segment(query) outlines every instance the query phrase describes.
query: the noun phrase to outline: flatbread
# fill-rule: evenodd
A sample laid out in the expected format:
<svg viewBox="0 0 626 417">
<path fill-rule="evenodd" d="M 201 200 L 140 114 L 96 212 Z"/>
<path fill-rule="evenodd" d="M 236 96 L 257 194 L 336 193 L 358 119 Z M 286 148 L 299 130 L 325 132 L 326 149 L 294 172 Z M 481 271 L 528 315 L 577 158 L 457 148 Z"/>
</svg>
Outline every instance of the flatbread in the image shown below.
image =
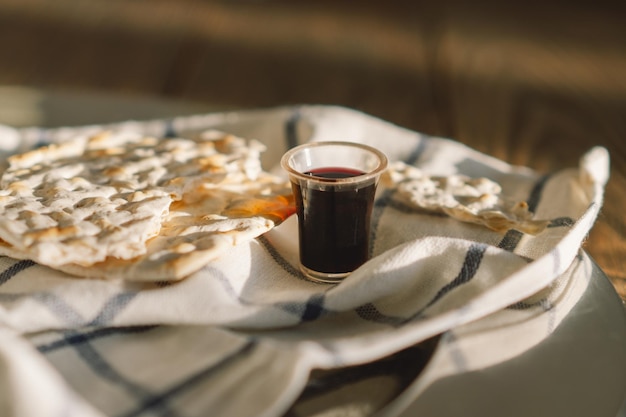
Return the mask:
<svg viewBox="0 0 626 417">
<path fill-rule="evenodd" d="M 153 138 L 127 132 L 108 132 L 38 149 L 8 158 L 9 165 L 0 181 L 0 253 L 37 262 L 73 274 L 90 277 L 138 280 L 161 280 L 180 279 L 197 270 L 228 248 L 266 232 L 294 211 L 289 184 L 284 179 L 262 172 L 260 161 L 263 144 L 216 131 L 208 131 L 194 138 Z"/>
<path fill-rule="evenodd" d="M 248 189 L 244 190 L 245 185 L 243 181 L 235 187 L 231 184 L 205 186 L 201 185 L 186 194 L 182 200 L 173 203 L 158 235 L 146 243 L 147 253 L 132 260 L 110 259 L 88 267 L 73 264 L 61 265 L 58 269 L 71 274 L 92 278 L 121 279 L 136 281 L 172 281 L 182 279 L 205 266 L 232 247 L 249 241 L 270 230 L 295 212 L 294 201 L 289 189 L 284 183 L 272 183 L 271 186 L 261 187 L 262 179 L 268 179 L 269 175 L 265 174 L 257 181 L 248 181 Z"/>
<path fill-rule="evenodd" d="M 117 136 L 111 148 L 103 150 L 96 146 L 104 140 L 102 135 L 91 139 L 81 138 L 59 145 L 53 145 L 10 157 L 9 164 L 0 181 L 0 238 L 27 254 L 29 258 L 41 263 L 53 266 L 69 262 L 76 262 L 88 265 L 112 256 L 123 258 L 131 258 L 145 252 L 145 241 L 158 233 L 162 217 L 166 215 L 172 199 L 169 192 L 145 181 L 142 185 L 137 175 L 110 175 L 111 171 L 124 165 L 125 159 L 130 161 L 130 153 L 151 145 L 154 141 L 131 135 L 124 135 L 126 149 L 115 146 L 121 142 L 121 138 Z"/>
<path fill-rule="evenodd" d="M 420 169 L 401 162 L 397 162 L 390 165 L 387 171 L 383 174 L 382 183 L 394 190 L 393 198 L 398 202 L 414 209 L 445 214 L 460 221 L 481 225 L 498 232 L 504 232 L 513 229 L 529 234 L 534 235 L 541 233 L 548 225 L 550 221 L 534 219 L 534 214 L 530 212 L 527 202 L 512 200 L 503 195 L 501 187 L 498 183 L 486 178 L 472 178 L 464 175 L 432 176 L 426 174 Z"/>
</svg>

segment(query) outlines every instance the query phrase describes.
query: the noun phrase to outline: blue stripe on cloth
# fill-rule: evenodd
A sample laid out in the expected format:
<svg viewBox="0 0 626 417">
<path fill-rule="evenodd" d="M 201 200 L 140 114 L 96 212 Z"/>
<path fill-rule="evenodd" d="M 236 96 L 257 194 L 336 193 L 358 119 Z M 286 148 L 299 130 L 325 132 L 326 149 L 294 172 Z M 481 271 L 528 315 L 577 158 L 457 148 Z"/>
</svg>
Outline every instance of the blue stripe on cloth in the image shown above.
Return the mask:
<svg viewBox="0 0 626 417">
<path fill-rule="evenodd" d="M 94 326 L 102 326 L 111 323 L 118 314 L 125 309 L 125 307 L 139 294 L 136 292 L 127 292 L 118 294 L 112 297 L 107 301 L 93 320 L 87 325 Z"/>
<path fill-rule="evenodd" d="M 288 119 L 286 120 L 285 127 L 285 137 L 286 145 L 287 149 L 291 149 L 299 144 L 298 132 L 297 131 L 298 124 L 302 117 L 301 113 L 300 108 L 295 108 Z"/>
<path fill-rule="evenodd" d="M 505 235 L 498 245 L 499 248 L 512 252 L 516 249 L 524 234 L 522 232 L 512 229 L 505 234 Z M 565 227 L 569 227 L 573 226 L 575 222 L 572 218 L 568 217 L 559 217 L 551 220 L 547 227 L 550 228 Z"/>
<path fill-rule="evenodd" d="M 221 284 L 225 291 L 230 297 L 238 302 L 243 305 L 249 305 L 250 303 L 246 300 L 239 296 L 237 292 L 228 277 L 220 270 L 216 268 L 209 265 L 202 268 L 209 273 L 213 277 Z"/>
<path fill-rule="evenodd" d="M 497 246 L 501 249 L 511 252 L 515 250 L 522 238 L 524 234 L 518 230 L 512 229 L 507 231 L 505 235 L 498 244 Z"/>
<path fill-rule="evenodd" d="M 244 356 L 249 355 L 257 345 L 257 341 L 253 339 L 248 341 L 216 364 L 206 368 L 177 384 L 156 395 L 145 397 L 135 409 L 121 415 L 120 417 L 133 417 L 149 413 L 156 410 L 161 411 L 162 406 L 174 397 L 183 394 L 184 392 L 197 386 L 204 380 L 210 379 L 213 375 L 223 370 L 232 364 L 238 361 Z"/>
<path fill-rule="evenodd" d="M 373 304 L 369 303 L 358 307 L 355 311 L 360 317 L 368 321 L 395 326 L 398 326 L 421 317 L 426 309 L 430 307 L 454 289 L 469 282 L 476 274 L 481 264 L 484 254 L 488 247 L 486 244 L 473 243 L 470 247 L 467 252 L 459 274 L 450 282 L 442 287 L 426 305 L 407 318 L 402 318 L 383 314 Z"/>
<path fill-rule="evenodd" d="M 552 314 L 549 316 L 548 333 L 552 332 L 556 326 L 556 316 L 555 305 L 552 301 L 545 297 L 544 297 L 534 302 L 529 302 L 522 300 L 508 306 L 506 308 L 510 310 L 527 310 L 540 307 L 544 313 L 548 312 Z M 554 252 L 553 255 L 555 259 L 556 269 L 560 261 L 560 256 L 558 252 Z M 570 226 L 570 219 L 573 225 L 573 220 L 564 216 L 562 223 L 566 226 Z M 579 263 L 583 262 L 582 254 L 579 252 L 574 261 Z M 561 224 L 561 221 L 557 222 Z"/>
<path fill-rule="evenodd" d="M 85 321 L 81 314 L 61 298 L 55 294 L 50 292 L 39 292 L 31 295 L 32 297 L 44 305 L 55 314 L 54 315 L 61 319 L 65 325 L 73 327 L 84 325 Z"/>
<path fill-rule="evenodd" d="M 312 321 L 332 313 L 334 311 L 325 307 L 325 294 L 321 293 L 317 293 L 310 296 L 308 300 L 304 303 L 298 302 L 282 302 L 274 304 L 275 307 L 298 316 L 302 322 Z"/>
<path fill-rule="evenodd" d="M 523 311 L 538 307 L 542 310 L 543 313 L 548 313 L 548 317 L 547 334 L 550 334 L 555 329 L 557 324 L 556 319 L 556 314 L 555 305 L 551 301 L 546 298 L 543 298 L 533 303 L 529 303 L 522 301 L 513 304 L 507 307 L 507 309 L 512 310 Z"/>
<path fill-rule="evenodd" d="M 550 175 L 545 175 L 540 177 L 533 187 L 527 200 L 528 208 L 530 212 L 535 212 L 539 204 L 542 193 L 548 180 L 550 179 Z M 511 229 L 505 235 L 498 245 L 499 248 L 512 252 L 516 249 L 524 234 L 519 231 Z"/>
<path fill-rule="evenodd" d="M 175 128 L 173 119 L 167 119 L 166 121 L 165 119 L 164 131 L 163 136 L 167 138 L 173 138 L 177 137 L 178 134 Z"/>
<path fill-rule="evenodd" d="M 316 319 L 323 315 L 326 311 L 324 308 L 324 294 L 313 294 L 307 302 L 303 313 L 301 317 L 302 321 L 311 321 Z"/>
<path fill-rule="evenodd" d="M 469 282 L 476 274 L 481 264 L 484 254 L 488 247 L 486 244 L 473 243 L 469 248 L 465 258 L 460 272 L 451 282 L 442 287 L 428 304 L 423 308 L 412 316 L 409 320 L 411 320 L 419 316 L 427 309 L 453 290 L 458 287 Z"/>
<path fill-rule="evenodd" d="M 562 227 L 570 227 L 574 225 L 575 224 L 575 220 L 570 217 L 561 217 L 553 219 L 552 219 L 547 227 L 549 228 Z"/>
<path fill-rule="evenodd" d="M 543 175 L 535 185 L 531 191 L 530 195 L 527 201 L 529 211 L 535 212 L 538 206 L 544 189 L 546 184 L 552 175 Z"/>
<path fill-rule="evenodd" d="M 0 301 L 6 301 L 10 302 L 25 298 L 30 298 L 36 300 L 45 306 L 68 327 L 91 326 L 100 326 L 108 324 L 117 316 L 136 295 L 136 293 L 124 293 L 113 296 L 106 302 L 94 319 L 88 321 L 83 317 L 79 311 L 69 304 L 63 298 L 52 292 L 34 292 L 34 293 L 0 294 Z"/>
<path fill-rule="evenodd" d="M 81 333 L 74 331 L 66 332 L 62 339 L 49 343 L 37 346 L 37 350 L 43 354 L 53 352 L 64 348 L 69 347 L 99 339 L 124 334 L 142 333 L 160 327 L 153 325 L 151 326 L 141 326 L 101 328 L 91 330 Z"/>
<path fill-rule="evenodd" d="M 53 142 L 52 141 L 49 134 L 47 129 L 43 128 L 41 128 L 37 130 L 37 137 L 38 135 L 36 142 L 32 147 L 33 149 L 38 148 L 49 145 Z"/>
<path fill-rule="evenodd" d="M 529 303 L 524 301 L 520 301 L 515 303 L 508 306 L 507 309 L 514 310 L 528 310 L 534 308 L 539 307 L 545 312 L 551 310 L 554 306 L 547 298 L 543 298 L 535 302 Z"/>
<path fill-rule="evenodd" d="M 410 165 L 415 165 L 421 157 L 425 150 L 429 140 L 429 136 L 420 135 L 420 139 L 415 149 L 402 161 Z"/>
<path fill-rule="evenodd" d="M 72 346 L 78 355 L 82 358 L 84 362 L 98 377 L 108 381 L 113 384 L 122 388 L 128 394 L 132 395 L 138 402 L 142 403 L 150 398 L 154 398 L 154 394 L 148 389 L 139 384 L 134 382 L 127 378 L 111 365 L 91 344 L 88 340 L 81 340 L 82 334 L 75 332 L 71 337 L 75 340 Z M 160 404 L 164 409 L 162 414 L 169 415 L 175 415 L 169 410 L 167 410 L 167 404 L 163 400 Z"/>
<path fill-rule="evenodd" d="M 462 348 L 461 350 L 456 342 L 457 338 L 456 336 L 452 331 L 448 331 L 442 336 L 441 341 L 441 345 L 447 345 L 449 351 L 449 355 L 452 362 L 456 368 L 456 371 L 459 373 L 468 369 L 468 364 L 467 359 L 463 353 Z"/>
<path fill-rule="evenodd" d="M 261 236 L 256 239 L 262 245 L 272 258 L 284 271 L 297 278 L 303 280 L 308 280 L 305 276 L 299 269 L 295 267 L 284 258 L 269 241 L 265 236 Z"/>
<path fill-rule="evenodd" d="M 385 324 L 390 325 L 396 327 L 401 325 L 407 320 L 404 317 L 392 316 L 384 314 L 372 303 L 367 303 L 355 309 L 356 314 L 361 318 L 365 320 L 381 324 Z"/>
<path fill-rule="evenodd" d="M 0 285 L 4 284 L 11 279 L 24 270 L 36 265 L 36 263 L 30 260 L 21 260 L 16 262 L 1 273 L 0 274 Z"/>
<path fill-rule="evenodd" d="M 325 297 L 325 293 L 315 293 L 305 302 L 279 302 L 266 304 L 266 306 L 276 308 L 296 316 L 302 321 L 308 321 L 316 319 L 331 312 L 331 311 L 323 307 Z M 228 295 L 242 305 L 247 306 L 253 305 L 260 306 L 259 303 L 249 301 L 239 295 L 235 290 L 228 277 L 218 269 L 205 266 L 205 270 L 209 271 L 212 276 L 220 282 Z M 332 289 L 335 285 L 328 285 L 326 290 Z"/>
</svg>

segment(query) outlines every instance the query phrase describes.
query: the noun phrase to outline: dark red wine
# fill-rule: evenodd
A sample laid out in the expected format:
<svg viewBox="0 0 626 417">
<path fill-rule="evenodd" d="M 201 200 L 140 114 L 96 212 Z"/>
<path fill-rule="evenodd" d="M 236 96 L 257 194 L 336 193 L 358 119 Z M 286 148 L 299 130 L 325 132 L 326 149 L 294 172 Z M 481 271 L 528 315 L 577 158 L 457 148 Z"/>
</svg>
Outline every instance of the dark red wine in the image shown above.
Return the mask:
<svg viewBox="0 0 626 417">
<path fill-rule="evenodd" d="M 348 168 L 340 167 L 324 167 L 320 168 L 317 168 L 311 171 L 306 172 L 303 174 L 307 175 L 325 178 L 332 179 L 337 179 L 344 178 L 353 177 L 364 174 L 364 172 L 357 170 Z"/>
<path fill-rule="evenodd" d="M 343 187 L 307 187 L 306 182 L 292 184 L 298 210 L 300 241 L 300 262 L 306 267 L 315 271 L 327 273 L 344 273 L 353 271 L 368 259 L 369 249 L 370 221 L 376 184 L 373 179 L 357 188 L 353 186 Z M 354 177 L 365 173 L 347 168 L 328 167 L 316 169 L 304 174 L 327 179 L 337 179 Z"/>
</svg>

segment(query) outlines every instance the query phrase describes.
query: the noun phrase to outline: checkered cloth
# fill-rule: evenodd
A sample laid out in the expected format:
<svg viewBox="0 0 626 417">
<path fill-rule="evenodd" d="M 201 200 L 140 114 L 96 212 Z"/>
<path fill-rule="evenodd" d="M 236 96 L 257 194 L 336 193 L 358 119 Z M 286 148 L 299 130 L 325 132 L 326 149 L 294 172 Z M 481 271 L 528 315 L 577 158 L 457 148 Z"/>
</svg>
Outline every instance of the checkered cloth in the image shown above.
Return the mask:
<svg viewBox="0 0 626 417">
<path fill-rule="evenodd" d="M 183 136 L 212 127 L 262 141 L 269 147 L 263 158 L 264 167 L 280 172 L 278 161 L 287 148 L 310 141 L 351 140 L 373 145 L 385 152 L 390 160 L 414 164 L 430 175 L 464 174 L 474 177 L 487 177 L 501 184 L 506 195 L 527 202 L 538 218 L 551 220 L 548 229 L 535 237 L 512 230 L 503 234 L 441 216 L 416 211 L 394 203 L 394 190 L 380 187 L 372 216 L 372 259 L 338 285 L 309 283 L 298 270 L 297 233 L 293 217 L 262 237 L 237 247 L 184 281 L 173 284 L 150 284 L 78 279 L 28 261 L 0 258 L 0 416 L 265 416 L 296 415 L 294 404 L 305 388 L 312 369 L 333 369 L 374 362 L 442 334 L 431 362 L 402 397 L 388 405 L 388 413 L 398 412 L 438 378 L 497 363 L 520 353 L 547 337 L 585 291 L 592 264 L 580 247 L 600 211 L 609 162 L 605 148 L 594 148 L 581 158 L 580 166 L 544 175 L 494 159 L 454 141 L 413 132 L 349 109 L 324 106 L 301 106 L 202 115 L 144 122 L 127 122 L 103 127 L 137 130 L 150 135 Z M 103 125 L 71 128 L 0 130 L 1 152 L 8 154 L 46 143 L 63 141 L 79 132 L 96 131 Z"/>
</svg>

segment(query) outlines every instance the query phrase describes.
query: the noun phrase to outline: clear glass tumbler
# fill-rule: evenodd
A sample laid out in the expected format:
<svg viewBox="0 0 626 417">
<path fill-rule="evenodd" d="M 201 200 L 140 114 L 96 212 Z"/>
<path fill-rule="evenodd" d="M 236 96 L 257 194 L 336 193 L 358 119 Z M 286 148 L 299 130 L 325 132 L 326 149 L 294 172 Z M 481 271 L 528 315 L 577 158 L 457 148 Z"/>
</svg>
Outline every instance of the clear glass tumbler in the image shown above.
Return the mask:
<svg viewBox="0 0 626 417">
<path fill-rule="evenodd" d="M 317 282 L 338 283 L 366 261 L 369 256 L 369 249 L 371 216 L 377 184 L 381 173 L 387 168 L 387 158 L 382 152 L 374 148 L 360 143 L 330 141 L 305 144 L 291 149 L 282 156 L 281 165 L 288 172 L 295 198 L 298 219 L 300 266 L 303 273 L 310 279 Z"/>
</svg>

